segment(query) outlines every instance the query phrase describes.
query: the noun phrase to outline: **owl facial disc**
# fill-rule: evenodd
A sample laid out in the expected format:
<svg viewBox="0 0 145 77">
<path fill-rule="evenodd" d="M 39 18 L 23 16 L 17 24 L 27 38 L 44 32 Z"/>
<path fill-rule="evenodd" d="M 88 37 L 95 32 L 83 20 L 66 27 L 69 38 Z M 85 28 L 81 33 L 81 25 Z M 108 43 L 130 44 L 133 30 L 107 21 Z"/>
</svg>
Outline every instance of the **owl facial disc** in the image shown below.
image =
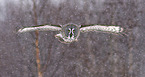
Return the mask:
<svg viewBox="0 0 145 77">
<path fill-rule="evenodd" d="M 70 43 L 74 41 L 77 41 L 78 35 L 79 37 L 80 31 L 79 26 L 75 24 L 67 24 L 63 26 L 62 29 L 61 33 L 59 34 L 63 35 L 61 37 L 61 41 L 60 39 L 61 42 Z M 63 38 L 64 41 L 62 41 Z"/>
</svg>

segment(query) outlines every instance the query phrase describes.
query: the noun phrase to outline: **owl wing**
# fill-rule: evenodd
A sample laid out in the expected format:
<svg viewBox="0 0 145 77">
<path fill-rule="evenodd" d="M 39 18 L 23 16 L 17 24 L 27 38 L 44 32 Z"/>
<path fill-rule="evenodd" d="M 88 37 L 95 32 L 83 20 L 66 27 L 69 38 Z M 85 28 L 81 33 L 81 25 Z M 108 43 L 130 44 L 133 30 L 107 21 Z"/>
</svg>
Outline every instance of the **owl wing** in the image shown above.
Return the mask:
<svg viewBox="0 0 145 77">
<path fill-rule="evenodd" d="M 57 25 L 37 25 L 39 26 L 26 27 L 18 30 L 18 32 L 22 33 L 24 32 L 37 31 L 35 30 L 42 31 L 50 31 L 48 30 L 55 31 L 60 31 L 61 30 L 61 26 Z"/>
<path fill-rule="evenodd" d="M 110 26 L 96 25 L 81 25 L 80 30 L 82 32 L 96 31 L 107 32 L 115 33 L 119 33 L 123 31 L 123 28 L 122 28 L 118 26 Z"/>
</svg>

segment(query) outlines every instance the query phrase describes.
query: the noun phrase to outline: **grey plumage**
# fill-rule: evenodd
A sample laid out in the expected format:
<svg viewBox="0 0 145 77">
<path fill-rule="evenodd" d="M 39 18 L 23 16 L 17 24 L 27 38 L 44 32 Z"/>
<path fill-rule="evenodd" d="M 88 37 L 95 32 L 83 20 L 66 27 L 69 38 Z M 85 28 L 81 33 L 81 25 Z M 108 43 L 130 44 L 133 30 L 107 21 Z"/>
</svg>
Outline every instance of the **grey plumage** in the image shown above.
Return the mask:
<svg viewBox="0 0 145 77">
<path fill-rule="evenodd" d="M 43 31 L 50 31 L 48 30 L 53 31 L 59 31 L 60 33 L 55 35 L 55 37 L 59 39 L 60 42 L 65 43 L 70 43 L 74 41 L 78 41 L 77 40 L 80 34 L 80 32 L 84 32 L 95 31 L 108 32 L 115 33 L 119 33 L 123 32 L 123 28 L 122 28 L 118 26 L 110 26 L 94 25 L 79 25 L 70 23 L 62 26 L 50 25 L 46 25 L 36 26 L 23 28 L 18 30 L 18 32 L 22 33 L 25 32 L 36 31 L 34 30 Z"/>
<path fill-rule="evenodd" d="M 48 30 L 55 31 L 60 31 L 61 29 L 61 27 L 58 27 L 49 25 L 45 25 L 43 26 L 39 26 L 29 27 L 23 28 L 18 30 L 18 32 L 23 33 L 24 32 L 28 32 L 37 30 L 42 31 L 50 31 Z"/>
<path fill-rule="evenodd" d="M 119 33 L 123 31 L 123 28 L 122 28 L 118 26 L 105 26 L 99 25 L 96 25 L 92 26 L 84 27 L 80 28 L 80 31 L 83 32 L 96 31 L 102 31 L 106 32 Z"/>
</svg>

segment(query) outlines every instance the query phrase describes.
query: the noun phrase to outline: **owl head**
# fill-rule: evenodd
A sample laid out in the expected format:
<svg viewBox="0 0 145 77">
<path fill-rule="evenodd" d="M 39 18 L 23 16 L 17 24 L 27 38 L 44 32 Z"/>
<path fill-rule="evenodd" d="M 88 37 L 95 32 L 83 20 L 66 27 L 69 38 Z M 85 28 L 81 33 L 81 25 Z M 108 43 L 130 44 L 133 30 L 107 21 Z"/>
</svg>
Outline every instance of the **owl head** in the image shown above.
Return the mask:
<svg viewBox="0 0 145 77">
<path fill-rule="evenodd" d="M 70 23 L 69 24 L 63 25 L 61 33 L 56 35 L 56 37 L 59 36 L 59 39 L 61 42 L 70 43 L 74 41 L 77 41 L 77 37 L 78 39 L 80 32 L 80 31 L 79 27 L 80 29 L 79 25 L 74 24 Z"/>
</svg>

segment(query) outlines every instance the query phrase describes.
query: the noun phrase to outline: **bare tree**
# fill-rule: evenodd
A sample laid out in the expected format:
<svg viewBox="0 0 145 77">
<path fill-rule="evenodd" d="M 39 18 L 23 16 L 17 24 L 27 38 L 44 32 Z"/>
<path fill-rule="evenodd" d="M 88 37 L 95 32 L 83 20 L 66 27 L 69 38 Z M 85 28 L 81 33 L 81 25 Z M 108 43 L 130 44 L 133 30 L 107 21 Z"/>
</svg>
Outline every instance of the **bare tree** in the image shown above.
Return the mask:
<svg viewBox="0 0 145 77">
<path fill-rule="evenodd" d="M 145 62 L 144 58 L 145 42 L 144 36 L 145 38 L 145 21 L 144 23 L 145 15 L 144 0 L 20 0 L 22 1 L 16 0 L 11 0 L 3 1 L 5 0 L 0 0 L 0 77 L 52 77 L 113 77 L 145 77 Z M 78 42 L 74 42 L 70 44 L 62 44 L 53 36 L 58 33 L 49 31 L 45 32 L 37 32 L 39 31 L 26 33 L 21 34 L 17 33 L 17 30 L 24 27 L 40 25 L 47 24 L 66 24 L 68 23 L 73 23 L 87 25 L 91 24 L 114 25 L 119 25 L 125 29 L 127 36 L 116 35 L 105 33 L 92 32 L 86 33 L 82 33 L 78 39 Z"/>
</svg>

